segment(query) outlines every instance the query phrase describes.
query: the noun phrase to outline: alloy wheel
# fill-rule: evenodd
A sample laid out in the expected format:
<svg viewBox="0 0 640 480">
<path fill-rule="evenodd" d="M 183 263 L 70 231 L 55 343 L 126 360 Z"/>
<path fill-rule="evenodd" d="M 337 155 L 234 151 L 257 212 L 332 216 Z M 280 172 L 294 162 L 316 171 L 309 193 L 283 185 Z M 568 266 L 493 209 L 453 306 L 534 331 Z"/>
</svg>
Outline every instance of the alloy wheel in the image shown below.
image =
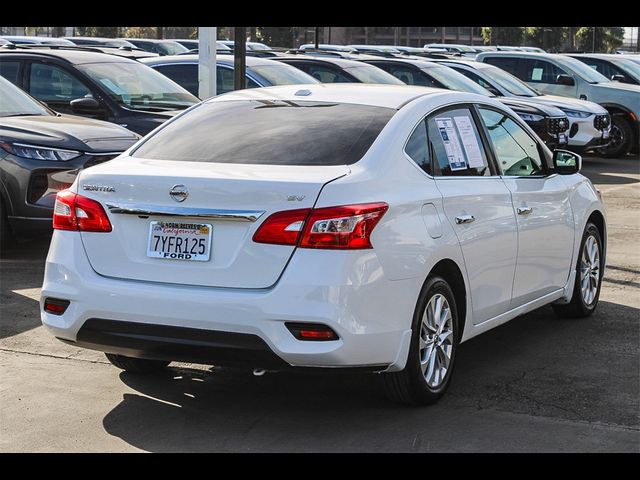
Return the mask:
<svg viewBox="0 0 640 480">
<path fill-rule="evenodd" d="M 581 260 L 580 277 L 580 282 L 582 297 L 586 305 L 591 305 L 596 297 L 600 276 L 600 254 L 598 244 L 594 236 L 589 235 L 584 243 Z"/>
<path fill-rule="evenodd" d="M 443 383 L 450 366 L 454 340 L 453 321 L 449 304 L 446 298 L 441 294 L 435 294 L 430 299 L 423 314 L 420 330 L 419 346 L 420 364 L 423 376 L 430 388 L 437 388 Z"/>
</svg>

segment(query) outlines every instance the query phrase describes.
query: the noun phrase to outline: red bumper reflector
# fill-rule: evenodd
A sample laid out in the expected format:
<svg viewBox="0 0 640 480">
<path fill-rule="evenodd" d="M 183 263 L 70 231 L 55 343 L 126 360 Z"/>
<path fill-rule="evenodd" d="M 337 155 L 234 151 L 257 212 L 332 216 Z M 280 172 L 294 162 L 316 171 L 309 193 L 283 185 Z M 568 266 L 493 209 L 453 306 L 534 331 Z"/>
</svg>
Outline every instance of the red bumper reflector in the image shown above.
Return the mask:
<svg viewBox="0 0 640 480">
<path fill-rule="evenodd" d="M 68 307 L 70 303 L 68 300 L 57 299 L 53 298 L 46 298 L 44 302 L 44 310 L 49 313 L 57 315 L 61 315 L 65 312 Z"/>
<path fill-rule="evenodd" d="M 339 338 L 335 331 L 328 326 L 323 324 L 305 323 L 298 323 L 286 322 L 285 325 L 296 339 L 307 341 L 327 341 L 338 340 Z"/>
</svg>

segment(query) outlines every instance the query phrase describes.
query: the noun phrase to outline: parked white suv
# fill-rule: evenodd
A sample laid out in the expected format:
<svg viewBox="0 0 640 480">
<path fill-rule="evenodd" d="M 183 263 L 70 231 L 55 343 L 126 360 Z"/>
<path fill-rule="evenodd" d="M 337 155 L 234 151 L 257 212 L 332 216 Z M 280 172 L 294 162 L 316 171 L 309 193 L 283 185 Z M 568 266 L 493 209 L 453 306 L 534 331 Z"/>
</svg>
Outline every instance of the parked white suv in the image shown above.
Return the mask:
<svg viewBox="0 0 640 480">
<path fill-rule="evenodd" d="M 477 55 L 477 60 L 497 66 L 514 75 L 544 93 L 577 98 L 598 103 L 607 109 L 611 116 L 611 142 L 604 152 L 608 156 L 617 157 L 622 156 L 631 151 L 637 152 L 640 141 L 640 86 L 611 81 L 595 70 L 582 62 L 566 55 L 519 52 L 484 52 Z"/>
<path fill-rule="evenodd" d="M 259 369 L 312 368 L 353 368 L 382 373 L 392 398 L 416 404 L 436 402 L 450 382 L 459 343 L 552 301 L 559 316 L 587 316 L 596 309 L 605 261 L 606 227 L 604 208 L 591 182 L 579 174 L 580 156 L 558 149 L 554 155 L 514 112 L 496 100 L 482 95 L 411 86 L 336 84 L 242 89 L 205 101 L 157 129 L 116 160 L 81 171 L 71 188 L 58 194 L 53 222 L 55 230 L 47 260 L 41 300 L 42 321 L 54 336 L 73 345 L 104 351 L 115 366 L 134 372 L 158 370 L 174 360 L 220 365 L 240 364 Z"/>
<path fill-rule="evenodd" d="M 570 149 L 578 152 L 595 149 L 609 144 L 611 127 L 610 116 L 606 109 L 597 103 L 573 98 L 543 94 L 504 70 L 490 64 L 469 60 L 447 59 L 431 59 L 432 62 L 444 65 L 455 70 L 498 96 L 524 100 L 530 102 L 559 108 L 566 114 L 569 121 L 569 128 L 567 134 Z"/>
</svg>

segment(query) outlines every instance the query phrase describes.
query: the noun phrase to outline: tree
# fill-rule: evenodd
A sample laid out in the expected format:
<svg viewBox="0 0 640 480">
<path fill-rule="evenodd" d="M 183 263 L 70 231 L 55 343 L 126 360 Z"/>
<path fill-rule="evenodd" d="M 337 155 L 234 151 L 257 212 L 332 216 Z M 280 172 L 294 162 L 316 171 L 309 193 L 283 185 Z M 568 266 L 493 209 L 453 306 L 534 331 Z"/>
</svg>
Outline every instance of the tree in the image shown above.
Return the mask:
<svg viewBox="0 0 640 480">
<path fill-rule="evenodd" d="M 260 41 L 272 47 L 283 47 L 290 48 L 294 43 L 294 32 L 292 27 L 256 27 L 256 38 Z"/>
<path fill-rule="evenodd" d="M 526 45 L 538 47 L 550 52 L 558 52 L 566 49 L 566 43 L 569 38 L 569 31 L 568 27 L 525 27 L 524 31 L 525 31 L 524 39 Z"/>
<path fill-rule="evenodd" d="M 114 38 L 120 36 L 121 27 L 76 27 L 76 34 L 79 36 L 88 36 L 101 37 Z"/>
<path fill-rule="evenodd" d="M 524 33 L 524 27 L 482 27 L 481 33 L 485 44 L 498 45 L 511 45 L 518 46 L 522 44 Z"/>
<path fill-rule="evenodd" d="M 123 36 L 129 38 L 156 38 L 156 27 L 150 27 L 144 26 L 146 27 L 126 27 L 123 32 Z"/>
<path fill-rule="evenodd" d="M 594 51 L 594 40 L 593 35 L 595 29 L 595 52 L 613 52 L 622 45 L 624 36 L 624 29 L 621 27 L 580 27 L 576 33 L 577 49 L 589 52 Z"/>
</svg>

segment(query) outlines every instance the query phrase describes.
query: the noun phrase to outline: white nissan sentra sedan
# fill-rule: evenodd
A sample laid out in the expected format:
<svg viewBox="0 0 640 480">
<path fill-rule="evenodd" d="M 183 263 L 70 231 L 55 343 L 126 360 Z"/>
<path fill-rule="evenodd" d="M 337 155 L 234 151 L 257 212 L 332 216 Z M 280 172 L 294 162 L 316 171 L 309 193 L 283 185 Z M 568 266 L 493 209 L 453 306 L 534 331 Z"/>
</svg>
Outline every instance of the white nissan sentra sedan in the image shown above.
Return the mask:
<svg viewBox="0 0 640 480">
<path fill-rule="evenodd" d="M 41 303 L 43 323 L 60 341 L 105 352 L 113 365 L 132 372 L 150 372 L 180 361 L 275 370 L 293 367 L 350 368 L 381 373 L 393 399 L 424 405 L 438 400 L 450 383 L 458 344 L 549 302 L 559 316 L 587 317 L 597 306 L 605 259 L 606 225 L 604 208 L 595 187 L 579 173 L 581 157 L 565 150 L 552 153 L 513 111 L 491 98 L 472 94 L 411 86 L 321 84 L 260 88 L 229 93 L 201 103 L 164 124 L 113 161 L 81 171 L 71 189 L 58 193 L 54 221 L 55 230 L 47 260 Z"/>
</svg>

